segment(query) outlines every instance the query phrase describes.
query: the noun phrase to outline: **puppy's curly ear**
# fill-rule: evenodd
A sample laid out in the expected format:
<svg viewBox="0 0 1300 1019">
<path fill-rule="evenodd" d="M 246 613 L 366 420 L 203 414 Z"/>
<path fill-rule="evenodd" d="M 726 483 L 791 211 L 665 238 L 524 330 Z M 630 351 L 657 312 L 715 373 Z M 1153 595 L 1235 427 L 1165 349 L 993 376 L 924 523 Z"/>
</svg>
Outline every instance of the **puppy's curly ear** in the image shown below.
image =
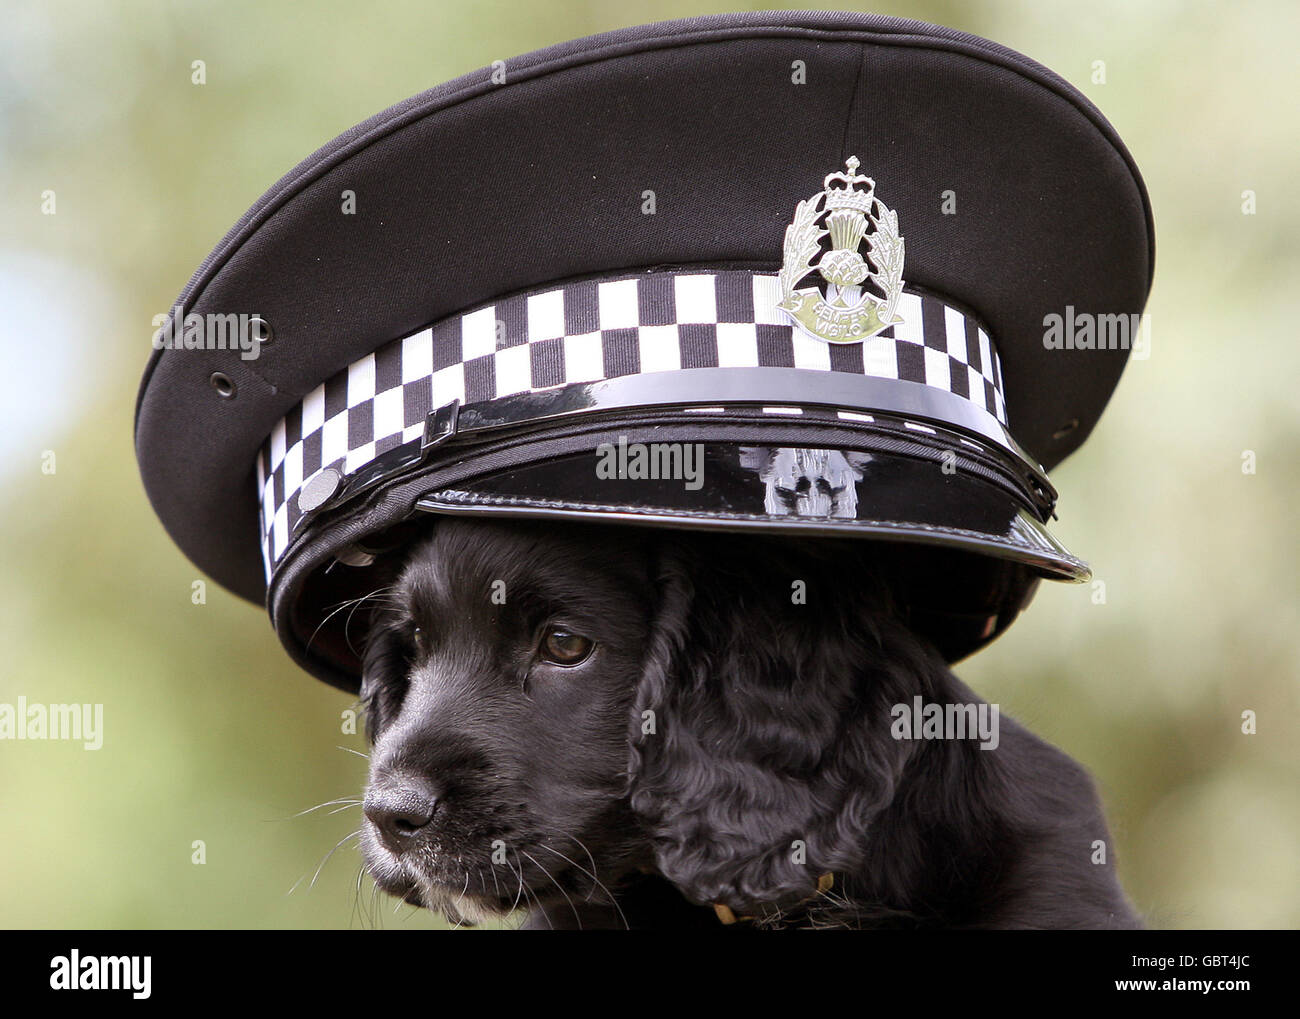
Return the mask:
<svg viewBox="0 0 1300 1019">
<path fill-rule="evenodd" d="M 713 538 L 698 547 L 688 538 L 668 537 L 659 561 L 660 604 L 635 700 L 629 774 L 630 803 L 650 834 L 659 871 L 698 904 L 724 905 L 741 914 L 780 909 L 815 895 L 821 875 L 860 867 L 873 820 L 891 801 L 910 750 L 889 735 L 890 706 L 919 691 L 909 677 L 925 675 L 924 649 L 901 638 L 902 630 L 885 611 L 883 597 L 861 573 L 814 550 L 746 544 L 741 539 Z"/>
</svg>

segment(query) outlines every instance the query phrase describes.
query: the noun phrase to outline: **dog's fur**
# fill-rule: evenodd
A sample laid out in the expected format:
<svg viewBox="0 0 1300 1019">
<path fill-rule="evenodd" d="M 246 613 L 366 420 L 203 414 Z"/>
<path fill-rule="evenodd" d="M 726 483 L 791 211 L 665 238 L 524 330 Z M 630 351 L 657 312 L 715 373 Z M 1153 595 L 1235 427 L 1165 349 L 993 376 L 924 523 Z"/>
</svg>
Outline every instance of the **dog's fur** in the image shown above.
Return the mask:
<svg viewBox="0 0 1300 1019">
<path fill-rule="evenodd" d="M 527 907 L 531 926 L 719 926 L 714 905 L 764 926 L 1083 928 L 1138 926 L 1114 873 L 1113 848 L 1092 782 L 1080 765 L 1003 715 L 999 747 L 986 751 L 974 740 L 898 740 L 890 733 L 891 707 L 901 703 L 982 703 L 909 628 L 874 574 L 869 544 L 570 525 L 442 519 L 415 547 L 372 619 L 362 687 L 373 745 L 361 847 L 379 888 L 457 918 L 476 920 Z M 538 660 L 539 635 L 554 623 L 596 642 L 587 661 L 568 668 Z M 411 803 L 432 806 L 432 819 L 386 835 L 375 819 Z M 829 872 L 834 887 L 818 892 L 818 878 Z M 807 603 L 791 596 L 802 580 Z"/>
</svg>

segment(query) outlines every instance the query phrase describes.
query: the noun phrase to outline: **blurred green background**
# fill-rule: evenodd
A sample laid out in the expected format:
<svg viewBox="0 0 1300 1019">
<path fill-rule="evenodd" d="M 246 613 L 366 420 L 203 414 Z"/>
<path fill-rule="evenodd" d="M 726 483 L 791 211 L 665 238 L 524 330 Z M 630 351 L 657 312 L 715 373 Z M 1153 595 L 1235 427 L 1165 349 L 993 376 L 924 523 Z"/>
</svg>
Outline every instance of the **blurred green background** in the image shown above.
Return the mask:
<svg viewBox="0 0 1300 1019">
<path fill-rule="evenodd" d="M 295 670 L 281 650 L 262 611 L 208 585 L 206 605 L 190 600 L 197 573 L 168 541 L 141 492 L 132 449 L 133 405 L 153 326 L 208 251 L 254 200 L 296 162 L 354 123 L 433 84 L 531 49 L 611 28 L 726 9 L 691 2 L 331 3 L 4 3 L 0 19 L 0 327 L 6 371 L 0 382 L 0 702 L 103 702 L 106 738 L 98 752 L 61 742 L 0 741 L 0 925 L 50 927 L 433 926 L 423 914 L 375 901 L 348 843 L 308 883 L 328 850 L 357 827 L 358 809 L 293 816 L 318 802 L 359 795 L 364 775 L 361 737 L 340 731 L 349 699 Z M 1299 351 L 1290 309 L 1300 271 L 1298 4 L 1113 1 L 1066 4 L 924 0 L 869 8 L 959 27 L 1013 46 L 1069 78 L 1113 121 L 1143 171 L 1154 205 L 1158 246 L 1149 360 L 1132 362 L 1094 438 L 1053 475 L 1062 496 L 1058 535 L 1090 561 L 1105 590 L 1051 584 L 1006 636 L 957 670 L 976 689 L 1084 763 L 1102 786 L 1125 886 L 1153 927 L 1293 927 L 1300 924 L 1300 788 L 1296 504 L 1300 440 Z M 194 59 L 206 61 L 207 85 L 190 84 Z M 1258 734 L 1241 733 L 1244 710 L 1258 716 Z M 42 192 L 55 191 L 56 214 L 42 215 Z M 192 863 L 194 841 L 205 842 L 206 864 Z M 1256 193 L 1256 213 L 1242 214 L 1246 190 Z M 1092 82 L 1096 60 L 1105 61 L 1106 83 Z"/>
</svg>

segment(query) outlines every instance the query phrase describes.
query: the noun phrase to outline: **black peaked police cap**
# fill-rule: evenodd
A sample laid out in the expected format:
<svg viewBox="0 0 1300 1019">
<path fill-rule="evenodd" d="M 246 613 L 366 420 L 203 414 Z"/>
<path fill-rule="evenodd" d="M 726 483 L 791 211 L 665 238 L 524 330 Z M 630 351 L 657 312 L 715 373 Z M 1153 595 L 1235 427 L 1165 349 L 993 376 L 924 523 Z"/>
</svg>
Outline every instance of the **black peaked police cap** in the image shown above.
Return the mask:
<svg viewBox="0 0 1300 1019">
<path fill-rule="evenodd" d="M 1063 344 L 1045 339 L 1052 316 L 1138 316 L 1152 279 L 1154 226 L 1135 163 L 1103 116 L 1068 83 L 1022 55 L 976 36 L 912 21 L 857 13 L 767 12 L 686 19 L 593 36 L 503 62 L 418 95 L 351 129 L 291 171 L 244 216 L 195 273 L 157 335 L 138 398 L 135 442 L 146 490 L 167 531 L 198 567 L 243 598 L 265 601 L 285 648 L 313 675 L 354 690 L 360 666 L 335 606 L 370 589 L 419 522 L 438 514 L 541 518 L 875 539 L 912 617 L 951 661 L 981 646 L 1012 622 L 1040 579 L 1086 580 L 1088 569 L 1047 532 L 1057 496 L 1045 474 L 1087 438 L 1118 381 L 1130 344 Z M 240 322 L 243 345 L 214 341 L 214 321 Z"/>
</svg>

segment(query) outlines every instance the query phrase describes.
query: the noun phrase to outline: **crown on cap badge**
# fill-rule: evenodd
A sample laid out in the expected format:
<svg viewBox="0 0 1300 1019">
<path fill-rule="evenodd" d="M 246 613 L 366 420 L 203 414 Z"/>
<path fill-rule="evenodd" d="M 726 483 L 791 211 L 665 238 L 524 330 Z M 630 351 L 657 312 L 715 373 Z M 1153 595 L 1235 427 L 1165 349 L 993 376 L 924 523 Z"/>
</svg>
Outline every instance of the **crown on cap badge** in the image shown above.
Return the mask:
<svg viewBox="0 0 1300 1019">
<path fill-rule="evenodd" d="M 861 162 L 854 156 L 846 160 L 847 171 L 826 175 L 823 191 L 799 203 L 785 234 L 781 274 L 782 300 L 780 306 L 800 329 L 819 339 L 836 344 L 862 341 L 903 320 L 894 314 L 903 286 L 904 239 L 899 233 L 897 215 L 875 196 L 875 180 L 856 172 Z M 796 289 L 815 269 L 825 282 L 825 292 L 818 286 Z"/>
</svg>

